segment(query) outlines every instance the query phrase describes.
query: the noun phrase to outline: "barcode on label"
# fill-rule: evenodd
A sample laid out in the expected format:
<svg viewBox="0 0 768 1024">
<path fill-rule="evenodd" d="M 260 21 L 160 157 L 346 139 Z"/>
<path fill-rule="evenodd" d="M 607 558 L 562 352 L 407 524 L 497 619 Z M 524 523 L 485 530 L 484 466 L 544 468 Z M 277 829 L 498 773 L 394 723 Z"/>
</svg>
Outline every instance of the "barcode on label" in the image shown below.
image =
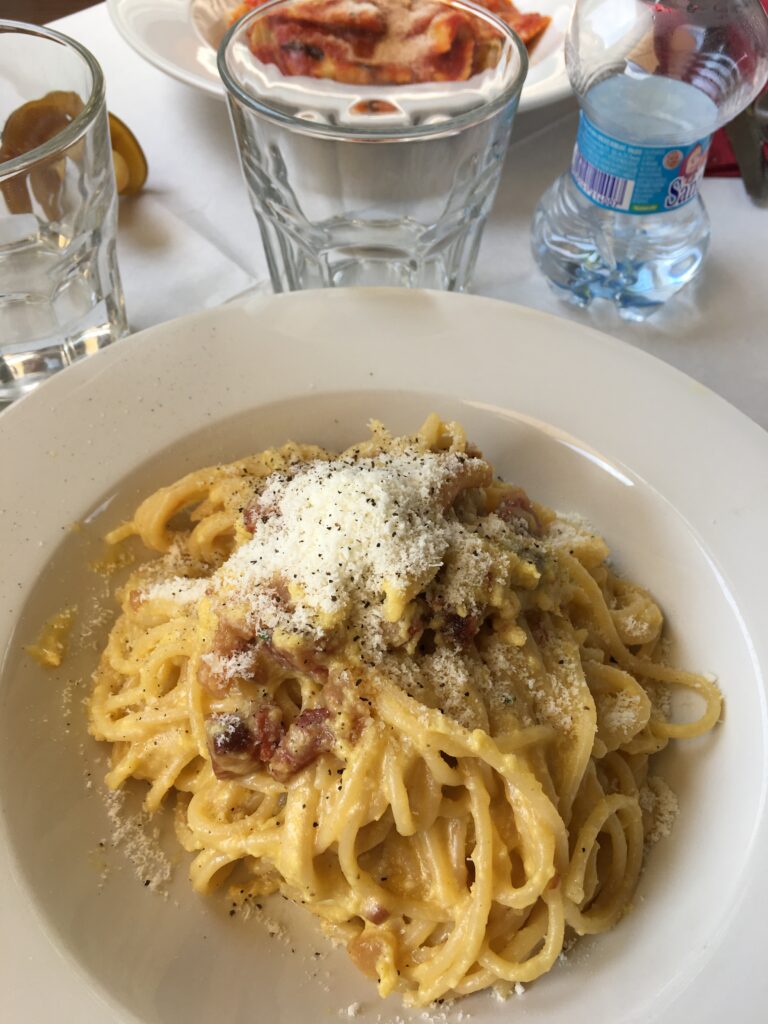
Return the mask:
<svg viewBox="0 0 768 1024">
<path fill-rule="evenodd" d="M 630 205 L 635 183 L 633 180 L 618 177 L 602 171 L 585 159 L 577 146 L 574 152 L 571 170 L 575 181 L 582 191 L 599 204 L 621 210 L 628 210 Z"/>
</svg>

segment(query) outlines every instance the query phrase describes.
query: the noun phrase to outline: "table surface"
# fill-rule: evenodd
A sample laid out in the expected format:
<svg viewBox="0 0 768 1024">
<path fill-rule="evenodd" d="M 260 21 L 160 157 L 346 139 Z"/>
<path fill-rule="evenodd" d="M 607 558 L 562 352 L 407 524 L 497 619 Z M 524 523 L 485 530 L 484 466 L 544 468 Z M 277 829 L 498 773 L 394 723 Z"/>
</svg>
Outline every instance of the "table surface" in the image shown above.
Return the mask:
<svg viewBox="0 0 768 1024">
<path fill-rule="evenodd" d="M 138 197 L 121 200 L 118 250 L 131 328 L 144 328 L 186 313 L 215 306 L 267 279 L 260 237 L 243 184 L 225 104 L 164 75 L 133 52 L 112 24 L 105 4 L 58 20 L 54 25 L 89 47 L 105 69 L 109 109 L 129 124 L 146 150 L 150 171 L 147 187 Z M 518 116 L 497 199 L 485 232 L 472 290 L 589 324 L 652 353 L 712 388 L 764 427 L 768 428 L 768 209 L 758 207 L 748 198 L 739 179 L 706 179 L 702 192 L 713 224 L 710 253 L 702 276 L 650 320 L 642 324 L 623 322 L 607 304 L 583 312 L 557 300 L 534 264 L 528 244 L 532 213 L 542 191 L 569 163 L 576 127 L 576 102 L 570 100 Z"/>
</svg>

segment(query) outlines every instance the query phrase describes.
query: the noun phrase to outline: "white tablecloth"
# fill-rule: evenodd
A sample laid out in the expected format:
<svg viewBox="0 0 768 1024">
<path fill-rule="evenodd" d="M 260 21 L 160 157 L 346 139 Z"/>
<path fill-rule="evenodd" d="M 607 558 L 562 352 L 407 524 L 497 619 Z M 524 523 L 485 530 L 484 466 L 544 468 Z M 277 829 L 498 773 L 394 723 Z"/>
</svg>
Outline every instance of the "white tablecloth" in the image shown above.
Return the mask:
<svg viewBox="0 0 768 1024">
<path fill-rule="evenodd" d="M 186 313 L 217 305 L 268 277 L 258 229 L 245 192 L 225 104 L 165 76 L 134 53 L 118 35 L 103 4 L 56 22 L 56 27 L 85 44 L 103 65 L 110 109 L 130 125 L 147 153 L 151 175 L 141 196 L 121 201 L 118 251 L 131 326 L 137 330 Z M 543 190 L 568 164 L 576 128 L 575 103 L 569 102 L 518 116 L 499 194 L 484 237 L 472 290 L 588 323 L 659 356 L 715 390 L 768 429 L 768 209 L 758 208 L 747 196 L 739 179 L 706 179 L 702 191 L 713 223 L 710 255 L 701 279 L 645 324 L 624 323 L 610 307 L 583 313 L 559 302 L 549 291 L 529 252 L 529 226 L 535 204 Z"/>
</svg>

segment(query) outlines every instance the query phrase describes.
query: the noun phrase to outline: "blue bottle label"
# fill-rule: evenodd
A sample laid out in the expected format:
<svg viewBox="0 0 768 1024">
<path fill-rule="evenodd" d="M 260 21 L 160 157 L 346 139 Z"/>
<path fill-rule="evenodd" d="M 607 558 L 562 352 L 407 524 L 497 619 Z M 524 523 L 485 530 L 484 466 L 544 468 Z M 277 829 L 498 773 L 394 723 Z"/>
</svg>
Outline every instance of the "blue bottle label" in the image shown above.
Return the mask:
<svg viewBox="0 0 768 1024">
<path fill-rule="evenodd" d="M 596 204 L 604 208 L 636 215 L 670 212 L 683 206 L 697 196 L 704 172 L 711 135 L 686 146 L 653 147 L 627 143 L 602 133 L 582 111 L 571 168 L 572 177 L 579 190 Z"/>
</svg>

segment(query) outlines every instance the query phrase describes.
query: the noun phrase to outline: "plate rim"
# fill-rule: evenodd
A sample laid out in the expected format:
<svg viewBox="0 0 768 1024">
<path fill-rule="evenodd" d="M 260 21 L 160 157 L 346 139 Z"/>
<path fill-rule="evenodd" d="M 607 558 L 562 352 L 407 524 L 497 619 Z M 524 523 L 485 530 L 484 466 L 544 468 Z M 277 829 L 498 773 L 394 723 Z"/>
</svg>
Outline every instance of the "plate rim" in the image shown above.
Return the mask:
<svg viewBox="0 0 768 1024">
<path fill-rule="evenodd" d="M 134 0 L 106 0 L 106 6 L 111 22 L 123 40 L 141 57 L 153 67 L 181 83 L 204 92 L 209 95 L 219 99 L 225 99 L 223 84 L 220 80 L 215 80 L 203 72 L 195 73 L 182 68 L 146 42 L 143 36 L 136 32 L 130 24 L 123 18 L 121 9 L 125 4 L 134 2 Z M 157 5 L 170 4 L 181 7 L 179 0 L 157 0 Z M 190 24 L 190 30 L 194 35 L 194 30 Z M 185 4 L 188 0 L 182 0 Z"/>
</svg>

